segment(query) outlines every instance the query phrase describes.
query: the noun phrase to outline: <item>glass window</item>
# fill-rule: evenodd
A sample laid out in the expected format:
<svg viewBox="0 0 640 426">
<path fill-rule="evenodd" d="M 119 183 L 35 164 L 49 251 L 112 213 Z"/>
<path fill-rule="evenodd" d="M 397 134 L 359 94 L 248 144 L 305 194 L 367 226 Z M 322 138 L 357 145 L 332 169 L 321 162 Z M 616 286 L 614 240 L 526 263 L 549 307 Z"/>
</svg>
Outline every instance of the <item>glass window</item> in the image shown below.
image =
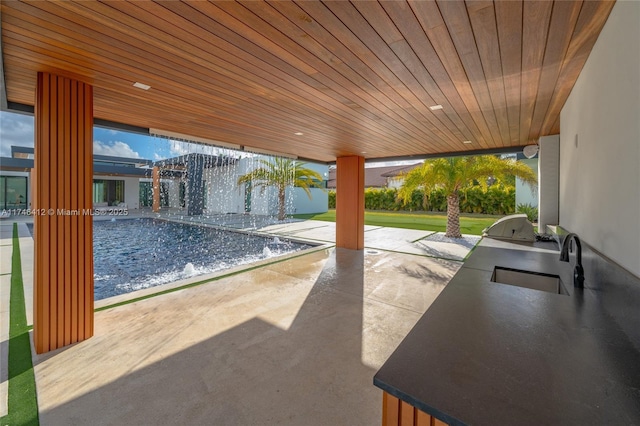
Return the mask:
<svg viewBox="0 0 640 426">
<path fill-rule="evenodd" d="M 124 180 L 93 180 L 93 203 L 107 203 L 111 206 L 116 205 L 124 201 Z"/>
<path fill-rule="evenodd" d="M 164 207 L 168 207 L 169 205 L 169 184 L 166 182 L 161 182 L 160 185 L 160 206 Z"/>
<path fill-rule="evenodd" d="M 106 198 L 106 190 L 104 181 L 93 180 L 93 203 L 102 203 L 107 201 Z"/>
<path fill-rule="evenodd" d="M 95 160 L 93 165 L 116 167 L 136 167 L 136 164 L 132 163 L 127 163 L 113 162 L 105 161 Z"/>
<path fill-rule="evenodd" d="M 141 207 L 151 207 L 153 204 L 153 197 L 152 182 L 140 182 L 139 187 L 139 201 Z"/>
<path fill-rule="evenodd" d="M 0 176 L 0 208 L 5 209 L 7 208 L 6 203 L 7 198 L 6 193 L 6 177 L 2 176 Z"/>
<path fill-rule="evenodd" d="M 19 176 L 0 176 L 0 208 L 7 209 L 25 209 L 28 205 L 28 192 L 27 177 Z"/>
</svg>

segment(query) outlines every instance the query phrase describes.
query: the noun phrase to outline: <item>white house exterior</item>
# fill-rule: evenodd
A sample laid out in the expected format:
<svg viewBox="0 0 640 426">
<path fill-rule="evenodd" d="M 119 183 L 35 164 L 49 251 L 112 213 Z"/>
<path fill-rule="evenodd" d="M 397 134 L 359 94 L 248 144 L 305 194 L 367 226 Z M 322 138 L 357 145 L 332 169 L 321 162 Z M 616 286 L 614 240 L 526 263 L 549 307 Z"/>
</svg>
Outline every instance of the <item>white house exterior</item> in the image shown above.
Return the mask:
<svg viewBox="0 0 640 426">
<path fill-rule="evenodd" d="M 189 156 L 155 162 L 147 160 L 132 159 L 95 155 L 94 160 L 94 206 L 101 207 L 126 203 L 128 209 L 134 210 L 152 206 L 152 194 L 153 188 L 152 167 L 157 166 L 162 169 L 160 181 L 161 199 L 161 208 L 182 209 L 189 203 L 188 184 L 188 177 L 184 171 L 184 164 L 189 161 Z M 262 191 L 254 189 L 250 192 L 245 185 L 237 186 L 237 178 L 262 165 L 258 160 L 271 158 L 266 156 L 253 156 L 237 159 L 225 158 L 221 165 L 208 165 L 204 167 L 202 178 L 204 186 L 202 201 L 204 214 L 220 214 L 235 213 L 239 214 L 274 215 L 278 214 L 277 189 L 272 187 Z M 0 209 L 8 209 L 29 208 L 31 201 L 31 175 L 30 171 L 33 166 L 33 149 L 16 147 L 14 156 L 10 158 L 3 158 L 1 177 L 18 177 L 26 179 L 26 183 L 19 185 L 25 189 L 17 192 L 13 189 L 3 192 Z M 289 187 L 286 193 L 286 214 L 307 213 L 322 213 L 328 210 L 328 195 L 325 188 L 311 188 L 311 200 L 302 188 Z M 325 178 L 323 183 L 325 187 L 329 166 L 311 163 L 304 166 L 316 171 Z M 15 201 L 22 194 L 22 204 Z M 117 196 L 113 191 L 117 187 Z"/>
</svg>

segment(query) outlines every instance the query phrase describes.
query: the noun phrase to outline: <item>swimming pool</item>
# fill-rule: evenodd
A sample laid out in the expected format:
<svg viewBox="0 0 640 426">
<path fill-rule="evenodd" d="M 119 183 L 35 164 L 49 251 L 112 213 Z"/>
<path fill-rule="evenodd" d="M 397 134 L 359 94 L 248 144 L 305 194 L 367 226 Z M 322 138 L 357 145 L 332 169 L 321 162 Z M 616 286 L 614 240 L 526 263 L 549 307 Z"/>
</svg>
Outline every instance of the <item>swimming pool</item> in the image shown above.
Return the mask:
<svg viewBox="0 0 640 426">
<path fill-rule="evenodd" d="M 264 259 L 313 247 L 312 245 L 282 240 L 277 237 L 265 237 L 195 225 L 152 219 L 143 218 L 112 221 L 95 221 L 93 226 L 94 234 L 94 276 L 95 300 L 98 300 L 191 277 L 215 272 Z"/>
</svg>

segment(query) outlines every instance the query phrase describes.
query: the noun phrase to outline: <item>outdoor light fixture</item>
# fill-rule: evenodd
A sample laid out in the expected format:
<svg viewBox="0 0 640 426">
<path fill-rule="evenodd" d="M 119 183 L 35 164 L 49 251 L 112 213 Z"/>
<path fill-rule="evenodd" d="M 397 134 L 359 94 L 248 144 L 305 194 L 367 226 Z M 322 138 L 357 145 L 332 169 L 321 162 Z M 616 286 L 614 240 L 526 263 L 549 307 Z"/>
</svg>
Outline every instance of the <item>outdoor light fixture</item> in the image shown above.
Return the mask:
<svg viewBox="0 0 640 426">
<path fill-rule="evenodd" d="M 294 135 L 298 136 L 302 136 L 304 134 L 301 132 L 295 132 Z"/>
<path fill-rule="evenodd" d="M 468 140 L 464 141 L 463 140 L 463 144 L 472 144 L 472 141 Z"/>
<path fill-rule="evenodd" d="M 133 85 L 134 87 L 139 88 L 144 90 L 148 90 L 152 87 L 150 86 L 139 82 L 135 82 Z"/>
<path fill-rule="evenodd" d="M 443 109 L 443 106 L 438 104 L 438 105 L 429 106 L 429 109 L 433 111 L 439 110 Z"/>
<path fill-rule="evenodd" d="M 164 130 L 149 128 L 149 134 L 153 136 L 163 137 L 174 140 L 179 140 L 187 142 L 194 142 L 214 146 L 223 148 L 227 148 L 237 150 L 242 150 L 240 145 L 212 140 L 189 135 Z"/>
<path fill-rule="evenodd" d="M 536 143 L 536 145 L 529 145 L 524 147 L 523 149 L 523 153 L 526 158 L 530 159 L 536 156 L 539 151 L 539 147 Z"/>
<path fill-rule="evenodd" d="M 241 148 L 246 152 L 268 155 L 272 156 L 289 158 L 293 159 L 297 159 L 299 157 L 296 155 L 272 151 L 259 148 L 256 148 L 245 146 Z"/>
</svg>

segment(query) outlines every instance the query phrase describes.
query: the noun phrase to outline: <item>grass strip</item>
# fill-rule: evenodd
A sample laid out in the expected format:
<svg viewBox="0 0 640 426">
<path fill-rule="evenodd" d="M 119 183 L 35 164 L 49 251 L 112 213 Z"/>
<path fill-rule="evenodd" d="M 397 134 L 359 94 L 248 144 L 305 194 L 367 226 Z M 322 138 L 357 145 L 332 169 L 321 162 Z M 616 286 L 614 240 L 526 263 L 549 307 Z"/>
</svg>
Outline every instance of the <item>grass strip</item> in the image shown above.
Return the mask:
<svg viewBox="0 0 640 426">
<path fill-rule="evenodd" d="M 446 232 L 447 217 L 445 213 L 421 212 L 398 212 L 374 211 L 366 210 L 364 221 L 365 225 L 432 231 L 437 232 Z M 465 214 L 460 217 L 460 225 L 462 234 L 475 235 L 481 235 L 483 229 L 493 224 L 496 220 L 503 216 L 485 215 L 475 215 Z M 336 217 L 335 209 L 331 209 L 325 213 L 317 214 L 302 214 L 292 215 L 297 219 L 308 219 L 332 222 L 336 221 Z"/>
<path fill-rule="evenodd" d="M 39 425 L 37 400 L 35 384 L 35 376 L 32 363 L 29 330 L 27 324 L 25 303 L 17 223 L 14 223 L 13 234 L 12 272 L 10 298 L 10 322 L 8 360 L 8 414 L 0 419 L 0 425 Z"/>
<path fill-rule="evenodd" d="M 303 253 L 293 256 L 281 259 L 277 259 L 271 262 L 250 267 L 218 276 L 177 287 L 142 296 L 94 309 L 94 312 L 98 312 L 133 303 L 166 294 L 193 287 L 220 280 L 221 279 L 230 277 L 257 269 L 283 262 L 331 248 L 333 245 L 329 246 L 323 246 L 314 250 L 306 251 Z"/>
</svg>

